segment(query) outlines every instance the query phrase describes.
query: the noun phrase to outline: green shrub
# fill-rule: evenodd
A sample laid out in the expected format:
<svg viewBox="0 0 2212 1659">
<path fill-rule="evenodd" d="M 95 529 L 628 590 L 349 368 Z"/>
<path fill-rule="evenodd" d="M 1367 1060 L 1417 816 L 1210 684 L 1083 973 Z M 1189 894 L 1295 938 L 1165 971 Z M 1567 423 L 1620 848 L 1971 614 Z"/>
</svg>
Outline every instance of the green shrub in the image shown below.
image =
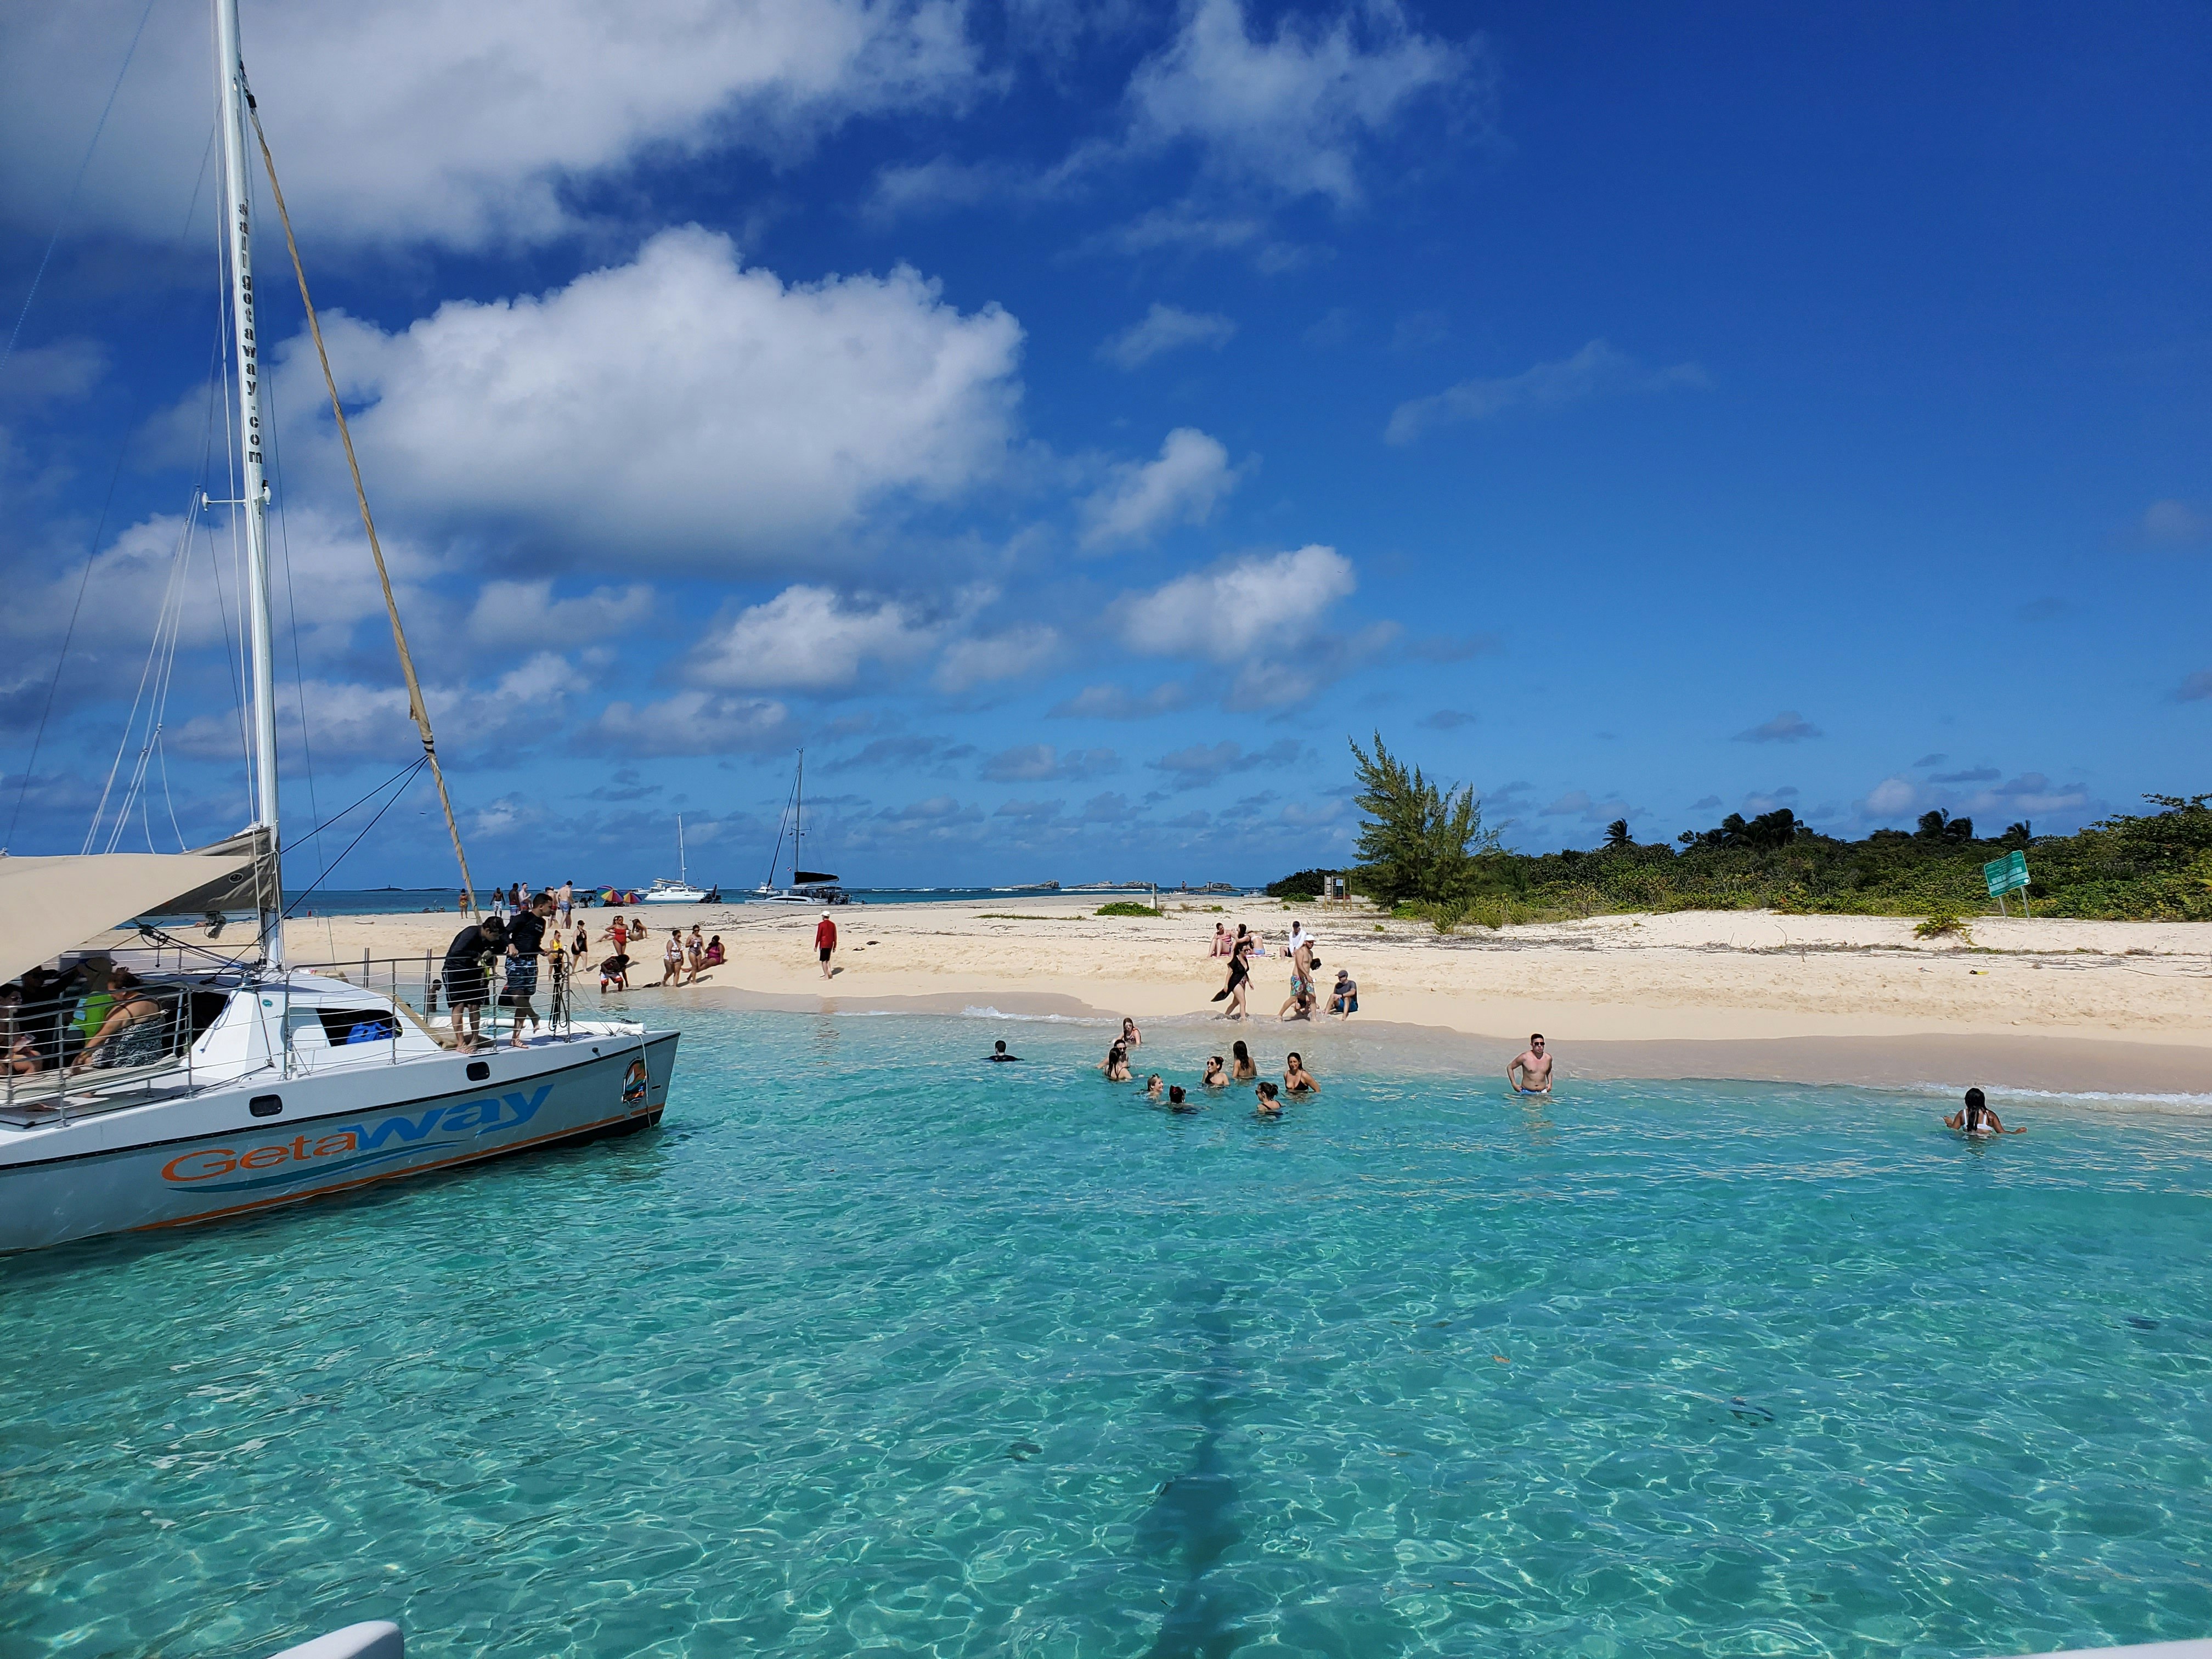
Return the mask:
<svg viewBox="0 0 2212 1659">
<path fill-rule="evenodd" d="M 1164 913 L 1152 907 L 1129 901 L 1114 901 L 1099 907 L 1094 914 L 1098 916 L 1127 917 L 1160 917 Z"/>
<path fill-rule="evenodd" d="M 1928 914 L 1913 929 L 1916 938 L 1930 939 L 1951 936 L 1967 943 L 1972 943 L 1971 930 L 1967 921 L 1956 909 L 1945 906 L 1932 907 Z"/>
</svg>

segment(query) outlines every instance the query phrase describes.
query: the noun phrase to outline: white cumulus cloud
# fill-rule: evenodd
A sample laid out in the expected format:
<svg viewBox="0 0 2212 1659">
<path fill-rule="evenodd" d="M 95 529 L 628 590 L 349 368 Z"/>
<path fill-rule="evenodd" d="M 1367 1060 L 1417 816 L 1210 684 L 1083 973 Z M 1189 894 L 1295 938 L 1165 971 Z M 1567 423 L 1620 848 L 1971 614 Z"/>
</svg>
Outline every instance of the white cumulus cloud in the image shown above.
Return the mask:
<svg viewBox="0 0 2212 1659">
<path fill-rule="evenodd" d="M 293 211 L 304 236 L 477 246 L 546 238 L 577 224 L 572 187 L 622 171 L 647 152 L 702 153 L 738 144 L 782 158 L 854 115 L 959 103 L 975 87 L 979 67 L 957 0 L 361 0 L 350 4 L 254 4 L 243 7 L 243 48 Z M 17 218 L 50 223 L 85 139 L 144 8 L 134 0 L 79 0 L 72 5 L 0 8 L 0 141 L 12 157 L 56 159 L 5 169 L 3 198 Z M 98 223 L 167 240 L 191 185 L 210 122 L 211 76 L 205 8 L 172 4 L 153 9 L 84 186 L 79 210 Z"/>
<path fill-rule="evenodd" d="M 1139 542 L 1175 523 L 1203 523 L 1240 480 L 1223 444 L 1197 428 L 1181 428 L 1169 434 L 1156 460 L 1116 465 L 1109 482 L 1083 503 L 1083 546 L 1095 550 L 1121 543 Z"/>
<path fill-rule="evenodd" d="M 902 665 L 927 653 L 942 635 L 943 624 L 923 622 L 910 607 L 894 600 L 846 601 L 827 587 L 796 584 L 763 604 L 748 607 L 702 641 L 687 672 L 696 684 L 726 690 L 834 690 L 852 685 L 867 659 Z"/>
<path fill-rule="evenodd" d="M 1396 125 L 1419 100 L 1443 94 L 1478 90 L 1485 60 L 1475 49 L 1413 32 L 1398 6 L 1385 0 L 1346 8 L 1324 28 L 1306 27 L 1293 17 L 1279 21 L 1271 37 L 1251 33 L 1241 0 L 1196 0 L 1170 46 L 1139 66 L 1127 88 L 1132 145 L 1145 149 L 1195 143 L 1206 170 L 1218 179 L 1289 197 L 1318 194 L 1346 206 L 1360 198 L 1359 163 L 1364 145 Z"/>
<path fill-rule="evenodd" d="M 742 268 L 728 239 L 691 227 L 655 235 L 629 264 L 590 272 L 552 293 L 489 303 L 455 301 L 398 334 L 332 313 L 325 326 L 342 385 L 366 406 L 351 424 L 378 495 L 417 514 L 522 526 L 543 539 L 607 559 L 665 556 L 724 564 L 773 555 L 846 526 L 890 491 L 947 498 L 997 468 L 1004 459 L 1016 402 L 1020 325 L 995 306 L 963 316 L 912 269 L 787 286 L 767 270 Z M 312 349 L 295 338 L 278 374 L 285 409 L 310 411 L 323 399 Z M 336 476 L 334 431 L 325 415 L 312 417 L 326 476 Z"/>
<path fill-rule="evenodd" d="M 1133 650 L 1156 654 L 1245 656 L 1262 648 L 1292 648 L 1311 638 L 1334 605 L 1350 595 L 1358 585 L 1352 562 L 1331 548 L 1313 544 L 1294 551 L 1246 557 L 1215 568 L 1176 578 L 1150 593 L 1133 596 L 1121 606 L 1121 638 Z"/>
</svg>

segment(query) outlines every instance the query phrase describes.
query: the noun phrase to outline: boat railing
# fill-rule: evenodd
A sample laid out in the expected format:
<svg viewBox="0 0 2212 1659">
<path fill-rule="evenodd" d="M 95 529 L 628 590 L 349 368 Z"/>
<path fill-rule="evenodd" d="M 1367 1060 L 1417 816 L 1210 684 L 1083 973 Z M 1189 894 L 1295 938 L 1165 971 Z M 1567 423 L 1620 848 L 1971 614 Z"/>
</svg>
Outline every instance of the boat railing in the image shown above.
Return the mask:
<svg viewBox="0 0 2212 1659">
<path fill-rule="evenodd" d="M 0 1003 L 0 1041 L 9 1059 L 0 1089 L 0 1127 L 28 1129 L 230 1083 L 270 1066 L 285 1079 L 380 1058 L 392 1065 L 422 1050 L 406 1041 L 409 1027 L 443 1048 L 457 1046 L 442 959 L 436 954 L 289 963 L 287 972 L 271 975 L 171 945 L 112 948 L 101 954 L 136 976 L 129 999 L 109 990 L 102 1016 L 130 1000 L 151 1001 L 160 1013 L 131 1024 L 96 1045 L 82 1021 L 85 996 L 76 990 L 36 1004 Z M 529 1000 L 538 1023 L 532 1035 L 567 1036 L 586 1031 L 641 1034 L 642 1023 L 579 1013 L 568 954 L 544 956 Z M 198 1042 L 233 997 L 252 987 L 264 1006 L 264 1041 L 252 1054 L 209 1057 Z M 485 1048 L 511 1040 L 520 1009 L 504 957 L 488 962 L 477 1035 Z M 386 1008 L 343 1008 L 302 996 L 293 975 L 304 972 L 366 990 Z"/>
</svg>

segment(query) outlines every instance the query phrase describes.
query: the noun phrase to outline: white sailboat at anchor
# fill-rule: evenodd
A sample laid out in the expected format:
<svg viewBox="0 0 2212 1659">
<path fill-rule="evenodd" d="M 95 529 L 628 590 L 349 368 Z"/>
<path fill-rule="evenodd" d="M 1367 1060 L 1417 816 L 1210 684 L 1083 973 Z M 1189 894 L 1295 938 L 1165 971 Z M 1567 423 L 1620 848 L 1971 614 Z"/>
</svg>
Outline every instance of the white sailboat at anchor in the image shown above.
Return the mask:
<svg viewBox="0 0 2212 1659">
<path fill-rule="evenodd" d="M 225 261 L 235 383 L 228 412 L 240 441 L 239 514 L 246 556 L 253 824 L 218 846 L 173 854 L 100 853 L 60 858 L 0 857 L 0 905 L 12 920 L 0 952 L 9 1064 L 0 1102 L 0 1252 L 107 1233 L 195 1224 L 532 1148 L 643 1127 L 662 1117 L 678 1034 L 617 1021 L 569 1022 L 556 1018 L 526 1043 L 459 1051 L 435 1028 L 436 988 L 426 958 L 419 1008 L 399 994 L 406 963 L 362 964 L 361 975 L 288 965 L 284 947 L 272 618 L 252 252 L 248 129 L 260 137 L 240 52 L 236 0 L 213 0 L 225 216 Z M 85 942 L 131 917 L 250 906 L 258 919 L 249 951 L 234 957 L 147 928 L 152 948 L 82 951 Z M 105 996 L 118 1018 L 79 1052 L 47 963 Z M 395 607 L 391 617 L 427 766 L 446 799 L 428 722 Z M 280 218 L 284 204 L 264 138 L 259 147 Z M 381 578 L 383 560 L 363 494 L 361 512 Z M 331 393 L 349 463 L 353 453 L 333 382 Z M 473 907 L 462 859 L 463 902 Z"/>
<path fill-rule="evenodd" d="M 710 890 L 701 890 L 688 882 L 682 817 L 677 818 L 679 873 L 678 878 L 672 881 L 665 878 L 656 879 L 644 893 L 640 902 L 649 904 L 700 904 L 720 902 L 720 896 L 719 887 Z"/>
</svg>

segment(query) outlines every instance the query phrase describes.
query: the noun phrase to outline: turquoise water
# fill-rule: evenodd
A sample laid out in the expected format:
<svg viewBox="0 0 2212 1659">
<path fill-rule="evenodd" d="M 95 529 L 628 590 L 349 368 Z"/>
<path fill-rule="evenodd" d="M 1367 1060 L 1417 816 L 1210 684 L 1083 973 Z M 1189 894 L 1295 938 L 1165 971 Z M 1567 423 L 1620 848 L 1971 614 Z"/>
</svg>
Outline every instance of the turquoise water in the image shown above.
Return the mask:
<svg viewBox="0 0 2212 1659">
<path fill-rule="evenodd" d="M 690 1020 L 664 1130 L 152 1243 L 110 1240 L 0 1261 L 0 1653 L 252 1656 L 357 1617 L 400 1619 L 413 1655 L 1220 1655 L 1261 1644 L 1323 1655 L 2005 1654 L 2212 1633 L 2212 1121 L 2185 1115 L 1999 1103 L 2033 1132 L 1978 1148 L 1936 1131 L 1930 1099 L 1765 1085 L 1576 1085 L 1541 1106 L 1435 1068 L 1370 1072 L 1382 1049 L 1317 1032 L 1304 1043 L 1327 1091 L 1263 1125 L 1242 1092 L 1197 1118 L 1170 1118 L 1088 1072 L 1101 1030 L 981 1020 L 706 1015 Z M 1208 1032 L 1158 1030 L 1144 1057 L 1188 1080 Z M 1028 1062 L 976 1063 L 1001 1034 Z M 1254 1033 L 1262 1064 L 1280 1068 L 1273 1027 Z"/>
</svg>

